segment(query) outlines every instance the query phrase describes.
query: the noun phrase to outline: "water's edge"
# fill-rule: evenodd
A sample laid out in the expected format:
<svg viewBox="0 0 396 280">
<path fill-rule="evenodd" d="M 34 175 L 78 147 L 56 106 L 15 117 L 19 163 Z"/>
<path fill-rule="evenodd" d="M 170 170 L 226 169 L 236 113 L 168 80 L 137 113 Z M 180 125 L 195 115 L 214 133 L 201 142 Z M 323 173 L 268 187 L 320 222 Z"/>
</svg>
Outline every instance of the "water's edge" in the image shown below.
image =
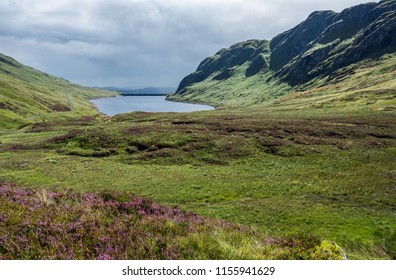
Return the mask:
<svg viewBox="0 0 396 280">
<path fill-rule="evenodd" d="M 161 113 L 168 112 L 185 113 L 199 111 L 213 110 L 217 108 L 210 105 L 193 103 L 191 102 L 183 102 L 170 100 L 164 95 L 144 95 L 117 95 L 117 96 L 102 98 L 91 99 L 90 101 L 98 111 L 106 115 L 111 116 L 139 111 L 144 112 Z"/>
<path fill-rule="evenodd" d="M 170 102 L 181 103 L 197 105 L 209 106 L 215 109 L 219 108 L 221 106 L 209 104 L 205 103 L 201 103 L 196 101 L 193 101 L 179 100 L 168 98 L 172 96 L 167 94 L 165 100 Z"/>
</svg>

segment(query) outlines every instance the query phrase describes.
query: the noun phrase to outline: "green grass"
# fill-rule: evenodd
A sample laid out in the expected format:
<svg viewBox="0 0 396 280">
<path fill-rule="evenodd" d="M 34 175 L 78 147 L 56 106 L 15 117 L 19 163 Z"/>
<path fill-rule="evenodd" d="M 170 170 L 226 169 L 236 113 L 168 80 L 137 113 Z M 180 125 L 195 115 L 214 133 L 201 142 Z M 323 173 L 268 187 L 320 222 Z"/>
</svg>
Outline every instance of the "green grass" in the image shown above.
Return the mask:
<svg viewBox="0 0 396 280">
<path fill-rule="evenodd" d="M 175 94 L 168 97 L 170 100 L 203 103 L 216 106 L 236 107 L 262 104 L 278 97 L 286 93 L 291 88 L 286 84 L 274 78 L 270 81 L 267 80 L 272 77 L 272 73 L 270 72 L 254 75 L 250 77 L 245 77 L 245 72 L 249 65 L 246 63 L 235 68 L 237 69 L 231 78 L 223 80 L 212 79 L 221 72 L 216 72 L 203 81 L 189 86 L 186 93 L 181 95 Z"/>
<path fill-rule="evenodd" d="M 309 109 L 313 107 L 322 109 L 347 106 L 347 110 L 351 111 L 356 107 L 356 111 L 360 111 L 369 105 L 374 105 L 378 110 L 395 111 L 394 102 L 396 95 L 395 88 L 396 54 L 386 54 L 379 58 L 360 62 L 337 70 L 332 75 L 312 80 L 307 83 L 292 87 L 273 77 L 273 73 L 265 72 L 246 78 L 245 74 L 247 64 L 237 67 L 234 75 L 230 78 L 222 81 L 217 81 L 212 78 L 218 74 L 218 71 L 203 81 L 192 85 L 187 88 L 186 92 L 181 95 L 175 94 L 169 97 L 172 100 L 203 103 L 221 107 L 264 106 L 269 108 L 280 104 L 285 111 L 287 105 L 294 111 L 298 109 Z M 305 111 L 310 114 L 310 109 Z"/>
<path fill-rule="evenodd" d="M 396 229 L 395 210 L 394 160 L 396 155 L 395 142 L 395 117 L 391 114 L 375 111 L 377 115 L 350 116 L 341 110 L 333 117 L 313 116 L 307 118 L 302 116 L 292 119 L 280 109 L 277 114 L 272 111 L 253 114 L 234 109 L 190 114 L 160 114 L 138 113 L 97 120 L 67 122 L 57 121 L 27 127 L 2 136 L 0 180 L 16 182 L 26 187 L 71 188 L 79 192 L 91 192 L 103 190 L 115 190 L 122 193 L 132 193 L 203 215 L 249 226 L 269 235 L 287 235 L 309 233 L 340 244 L 351 258 L 367 259 L 378 258 L 394 258 L 394 234 Z"/>
<path fill-rule="evenodd" d="M 9 57 L 0 54 L 0 129 L 14 128 L 25 124 L 37 122 L 41 120 L 59 118 L 65 119 L 78 116 L 87 115 L 95 115 L 97 112 L 93 105 L 87 100 L 89 99 L 114 95 L 115 94 L 107 91 L 79 86 L 63 79 L 48 75 L 27 66 L 23 65 Z"/>
</svg>

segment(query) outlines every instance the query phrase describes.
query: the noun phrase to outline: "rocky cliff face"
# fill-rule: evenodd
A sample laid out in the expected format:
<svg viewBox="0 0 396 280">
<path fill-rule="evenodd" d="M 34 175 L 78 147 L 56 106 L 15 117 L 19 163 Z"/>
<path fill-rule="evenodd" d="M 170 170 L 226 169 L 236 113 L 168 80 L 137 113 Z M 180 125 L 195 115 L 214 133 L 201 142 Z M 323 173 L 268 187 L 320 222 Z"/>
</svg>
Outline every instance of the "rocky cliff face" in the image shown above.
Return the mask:
<svg viewBox="0 0 396 280">
<path fill-rule="evenodd" d="M 251 40 L 233 45 L 228 49 L 223 49 L 211 57 L 206 58 L 199 66 L 197 70 L 183 79 L 176 93 L 181 94 L 188 93 L 190 86 L 209 80 L 215 80 L 219 81 L 232 80 L 237 74 L 243 72 L 246 78 L 270 73 L 269 77 L 265 82 L 272 79 L 278 79 L 292 87 L 298 85 L 306 83 L 315 78 L 326 76 L 341 68 L 368 58 L 377 57 L 387 53 L 392 53 L 396 51 L 396 0 L 388 0 L 377 3 L 369 3 L 355 6 L 338 13 L 331 11 L 320 11 L 312 13 L 306 20 L 295 27 L 273 38 L 270 42 L 263 40 Z M 243 68 L 243 71 L 237 71 Z"/>
<path fill-rule="evenodd" d="M 202 61 L 195 72 L 189 75 L 182 80 L 176 92 L 180 92 L 190 85 L 196 83 L 203 81 L 215 73 L 217 74 L 212 78 L 216 80 L 222 80 L 227 79 L 233 76 L 235 68 L 244 64 L 247 62 L 251 62 L 247 75 L 252 75 L 263 69 L 268 69 L 269 46 L 269 42 L 265 40 L 249 40 L 249 41 L 238 43 L 227 49 L 222 49 L 213 56 L 207 58 Z"/>
<path fill-rule="evenodd" d="M 394 52 L 396 48 L 396 1 L 382 1 L 378 3 L 371 3 L 359 5 L 345 10 L 338 14 L 331 12 L 315 12 L 303 23 L 289 31 L 274 38 L 271 42 L 271 70 L 275 71 L 275 75 L 291 85 L 295 85 L 307 82 L 316 77 L 330 74 L 340 68 L 369 57 L 381 55 L 386 52 Z M 317 25 L 317 21 L 323 23 Z"/>
</svg>

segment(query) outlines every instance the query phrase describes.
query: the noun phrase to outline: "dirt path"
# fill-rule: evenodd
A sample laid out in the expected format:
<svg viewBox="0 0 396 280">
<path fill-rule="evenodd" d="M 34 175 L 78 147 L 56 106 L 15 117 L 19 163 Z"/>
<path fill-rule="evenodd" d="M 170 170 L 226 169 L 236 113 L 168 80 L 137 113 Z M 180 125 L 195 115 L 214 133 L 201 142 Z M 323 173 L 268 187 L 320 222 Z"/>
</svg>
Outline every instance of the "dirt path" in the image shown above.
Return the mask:
<svg viewBox="0 0 396 280">
<path fill-rule="evenodd" d="M 75 112 L 75 110 L 74 106 L 69 98 L 67 96 L 67 100 L 71 109 L 72 112 Z"/>
</svg>

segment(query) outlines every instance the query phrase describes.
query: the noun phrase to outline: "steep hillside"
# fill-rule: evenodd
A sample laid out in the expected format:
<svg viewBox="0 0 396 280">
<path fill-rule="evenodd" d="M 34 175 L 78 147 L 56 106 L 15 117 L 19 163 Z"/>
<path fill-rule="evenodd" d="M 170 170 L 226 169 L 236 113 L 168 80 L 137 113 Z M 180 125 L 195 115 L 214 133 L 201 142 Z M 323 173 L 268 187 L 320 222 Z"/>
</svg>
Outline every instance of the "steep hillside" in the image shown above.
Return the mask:
<svg viewBox="0 0 396 280">
<path fill-rule="evenodd" d="M 177 90 L 179 92 L 186 88 L 186 87 L 195 83 L 201 82 L 210 77 L 214 80 L 219 81 L 225 80 L 235 75 L 237 71 L 236 70 L 247 62 L 251 62 L 249 68 L 246 69 L 246 76 L 251 76 L 263 69 L 268 70 L 269 48 L 269 41 L 251 40 L 248 41 L 239 43 L 232 46 L 228 49 L 222 49 L 213 56 L 207 58 L 201 62 L 197 69 L 197 71 L 189 75 L 182 80 Z M 213 76 L 214 72 L 217 74 Z"/>
<path fill-rule="evenodd" d="M 345 10 L 338 14 L 330 11 L 312 13 L 305 22 L 286 32 L 275 37 L 271 42 L 271 70 L 276 71 L 275 76 L 292 85 L 296 85 L 307 82 L 316 77 L 331 74 L 336 70 L 367 58 L 378 57 L 385 53 L 393 53 L 396 49 L 396 1 L 382 1 L 378 4 L 372 3 L 359 5 Z"/>
<path fill-rule="evenodd" d="M 205 59 L 199 66 L 196 72 L 189 75 L 182 80 L 176 93 L 170 99 L 201 102 L 219 105 L 244 105 L 259 104 L 290 92 L 316 88 L 331 84 L 337 84 L 345 79 L 357 69 L 373 62 L 386 62 L 396 50 L 396 0 L 389 0 L 355 6 L 338 13 L 331 11 L 321 11 L 312 13 L 306 20 L 290 30 L 283 33 L 269 41 L 252 40 L 236 44 L 227 49 L 223 49 L 213 56 Z M 381 75 L 385 73 L 394 73 L 395 63 L 386 69 L 377 63 L 378 69 L 383 69 L 377 73 L 373 73 L 376 77 L 362 77 L 370 86 L 384 82 Z M 343 88 L 343 83 L 336 86 L 339 90 Z"/>
<path fill-rule="evenodd" d="M 0 128 L 5 128 L 16 127 L 23 124 L 51 116 L 64 117 L 84 114 L 91 115 L 97 112 L 88 99 L 98 97 L 108 96 L 116 94 L 101 90 L 88 88 L 73 84 L 63 79 L 55 77 L 26 66 L 7 56 L 0 54 Z"/>
</svg>

